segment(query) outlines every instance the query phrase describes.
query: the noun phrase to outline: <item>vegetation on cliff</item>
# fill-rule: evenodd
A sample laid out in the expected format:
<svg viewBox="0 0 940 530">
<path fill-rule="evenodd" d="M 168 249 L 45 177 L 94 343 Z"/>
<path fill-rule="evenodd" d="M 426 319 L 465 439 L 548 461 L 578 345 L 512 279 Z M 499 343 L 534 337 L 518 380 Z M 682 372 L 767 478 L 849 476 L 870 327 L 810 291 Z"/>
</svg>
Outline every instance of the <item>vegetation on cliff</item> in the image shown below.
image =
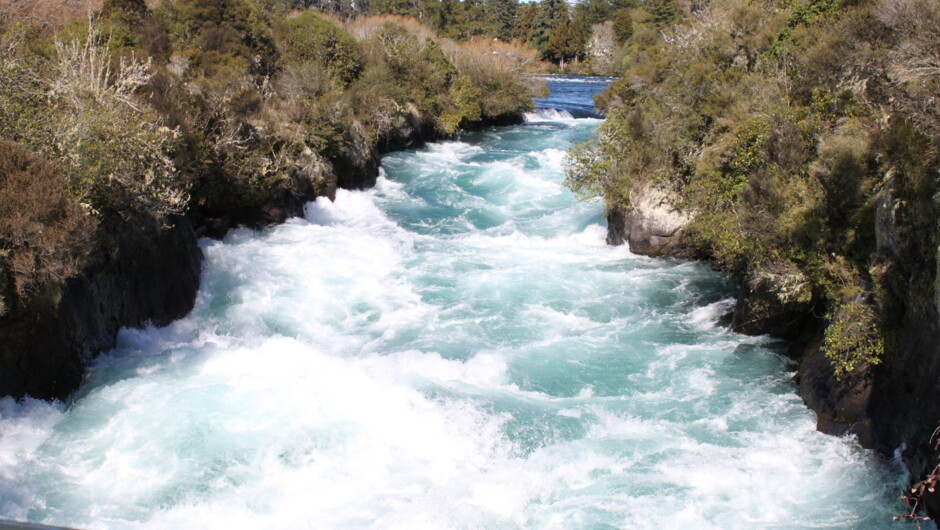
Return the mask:
<svg viewBox="0 0 940 530">
<path fill-rule="evenodd" d="M 531 106 L 532 89 L 521 76 L 536 64 L 536 52 L 504 43 L 452 42 L 412 19 L 386 15 L 344 21 L 310 11 L 290 12 L 293 2 L 234 0 L 174 0 L 149 6 L 142 0 L 106 0 L 97 15 L 54 26 L 8 17 L 0 29 L 0 167 L 0 318 L 23 319 L 35 313 L 37 302 L 54 308 L 58 298 L 47 294 L 81 271 L 92 253 L 108 252 L 100 235 L 125 222 L 162 231 L 179 214 L 187 214 L 209 234 L 219 234 L 236 223 L 257 225 L 284 220 L 286 204 L 300 204 L 318 195 L 331 195 L 337 186 L 367 186 L 376 176 L 379 151 L 454 134 L 458 129 L 486 123 L 518 121 Z"/>
<path fill-rule="evenodd" d="M 937 201 L 940 136 L 940 73 L 936 44 L 940 38 L 940 4 L 929 0 L 718 0 L 688 3 L 668 1 L 648 2 L 625 44 L 621 78 L 596 100 L 609 116 L 596 139 L 571 151 L 568 185 L 584 195 L 602 195 L 610 208 L 629 208 L 630 197 L 651 183 L 682 196 L 682 208 L 692 214 L 688 238 L 723 270 L 738 274 L 773 267 L 795 268 L 810 279 L 816 313 L 827 320 L 823 348 L 838 376 L 881 361 L 891 348 L 906 308 L 932 305 L 940 205 Z"/>
<path fill-rule="evenodd" d="M 440 36 L 454 41 L 485 40 L 513 43 L 536 51 L 543 60 L 550 61 L 566 72 L 606 75 L 611 72 L 611 60 L 621 52 L 625 36 L 632 32 L 632 14 L 644 3 L 639 0 L 585 0 L 578 2 L 559 0 L 541 0 L 533 3 L 516 0 L 370 0 L 353 2 L 348 0 L 251 0 L 253 17 L 275 20 L 294 9 L 312 9 L 338 22 L 373 16 L 391 15 L 411 18 Z M 18 0 L 0 0 L 0 18 L 23 20 L 49 28 L 60 28 L 71 20 L 83 17 L 86 12 L 102 10 L 102 0 L 37 0 L 29 2 Z M 108 0 L 103 10 L 110 15 L 114 6 L 127 11 L 126 6 L 132 6 L 130 19 L 120 21 L 123 37 L 129 37 L 127 23 L 144 16 L 143 1 L 122 0 L 115 2 Z M 675 9 L 668 2 L 658 9 L 665 21 L 675 14 Z M 147 6 L 156 7 L 162 0 L 147 0 Z M 193 11 L 185 6 L 182 11 Z"/>
</svg>

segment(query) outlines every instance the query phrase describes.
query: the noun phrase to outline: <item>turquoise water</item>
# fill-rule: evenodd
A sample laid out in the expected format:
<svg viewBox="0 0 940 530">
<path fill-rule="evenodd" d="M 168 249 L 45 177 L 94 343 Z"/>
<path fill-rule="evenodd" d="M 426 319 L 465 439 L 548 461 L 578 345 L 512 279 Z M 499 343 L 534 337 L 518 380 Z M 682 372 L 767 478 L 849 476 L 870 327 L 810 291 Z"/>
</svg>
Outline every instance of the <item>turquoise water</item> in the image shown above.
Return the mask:
<svg viewBox="0 0 940 530">
<path fill-rule="evenodd" d="M 600 122 L 544 110 L 523 126 L 489 129 L 416 151 L 387 155 L 377 188 L 308 204 L 305 217 L 265 231 L 235 230 L 222 241 L 202 241 L 207 258 L 200 295 L 192 314 L 164 329 L 123 330 L 116 349 L 100 358 L 69 405 L 0 399 L 0 516 L 82 527 L 145 528 L 883 528 L 900 509 L 896 503 L 903 479 L 899 467 L 859 448 L 854 441 L 816 433 L 815 420 L 795 393 L 782 342 L 733 334 L 720 323 L 731 307 L 735 285 L 703 264 L 632 256 L 625 247 L 606 247 L 601 204 L 580 203 L 561 186 L 564 151 L 571 142 L 591 136 Z M 552 81 L 582 100 L 599 87 L 587 79 Z M 564 98 L 542 101 L 564 110 Z"/>
</svg>

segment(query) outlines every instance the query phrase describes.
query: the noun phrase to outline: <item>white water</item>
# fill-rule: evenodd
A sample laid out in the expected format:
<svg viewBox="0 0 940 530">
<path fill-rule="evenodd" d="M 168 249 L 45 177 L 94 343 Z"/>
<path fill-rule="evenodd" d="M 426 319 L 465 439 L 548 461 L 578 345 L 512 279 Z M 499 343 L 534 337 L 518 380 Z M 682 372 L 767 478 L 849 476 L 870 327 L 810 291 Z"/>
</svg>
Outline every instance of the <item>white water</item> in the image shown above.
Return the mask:
<svg viewBox="0 0 940 530">
<path fill-rule="evenodd" d="M 236 230 L 221 242 L 203 241 L 207 260 L 200 297 L 191 315 L 165 329 L 123 330 L 118 348 L 101 357 L 69 405 L 0 399 L 0 516 L 82 527 L 117 528 L 725 528 L 885 527 L 898 509 L 899 469 L 845 439 L 821 435 L 794 391 L 779 342 L 732 334 L 718 322 L 731 306 L 732 283 L 701 264 L 636 257 L 623 248 L 606 247 L 599 204 L 580 204 L 560 186 L 564 147 L 594 131 L 597 120 L 566 120 L 490 130 L 384 159 L 387 174 L 371 192 L 338 192 L 335 204 L 323 199 L 309 205 L 305 217 L 266 231 Z"/>
<path fill-rule="evenodd" d="M 549 108 L 541 108 L 529 113 L 525 113 L 525 121 L 529 123 L 539 122 L 562 121 L 574 119 L 571 113 L 564 110 Z"/>
</svg>

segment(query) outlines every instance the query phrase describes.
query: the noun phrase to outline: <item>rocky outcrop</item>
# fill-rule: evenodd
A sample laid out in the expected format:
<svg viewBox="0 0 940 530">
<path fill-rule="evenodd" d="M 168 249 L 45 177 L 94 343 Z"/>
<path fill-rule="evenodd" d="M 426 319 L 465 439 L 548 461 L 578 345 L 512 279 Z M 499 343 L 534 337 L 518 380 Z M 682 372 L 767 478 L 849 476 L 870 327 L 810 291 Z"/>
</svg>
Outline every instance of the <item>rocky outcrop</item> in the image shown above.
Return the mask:
<svg viewBox="0 0 940 530">
<path fill-rule="evenodd" d="M 799 392 L 807 406 L 817 414 L 817 430 L 832 435 L 854 435 L 864 447 L 873 447 L 875 442 L 874 423 L 871 413 L 870 406 L 874 388 L 874 378 L 869 364 L 862 364 L 840 378 L 836 377 L 830 361 L 825 355 L 822 349 L 824 325 L 819 321 L 813 321 L 790 347 L 790 356 L 800 361 L 798 370 Z"/>
<path fill-rule="evenodd" d="M 607 243 L 613 245 L 620 245 L 626 242 L 633 253 L 654 257 L 659 256 L 692 257 L 693 251 L 684 239 L 691 219 L 689 213 L 677 208 L 678 199 L 674 194 L 662 188 L 649 186 L 630 195 L 630 205 L 627 209 L 616 207 L 608 213 L 608 228 Z"/>
<path fill-rule="evenodd" d="M 810 318 L 813 301 L 813 295 L 810 279 L 794 264 L 783 261 L 773 263 L 753 268 L 746 273 L 741 283 L 741 288 L 737 299 L 732 326 L 735 331 L 752 335 L 769 334 L 789 340 L 797 340 Z"/>
<path fill-rule="evenodd" d="M 199 284 L 202 255 L 189 219 L 176 216 L 168 229 L 149 228 L 135 223 L 101 223 L 105 228 L 98 238 L 100 242 L 90 264 L 79 277 L 70 279 L 60 286 L 52 286 L 33 302 L 29 318 L 8 318 L 0 321 L 0 395 L 29 396 L 46 399 L 64 399 L 80 385 L 87 364 L 98 352 L 114 347 L 117 331 L 123 327 L 139 327 L 149 323 L 160 326 L 182 317 L 190 311 L 194 303 Z"/>
</svg>

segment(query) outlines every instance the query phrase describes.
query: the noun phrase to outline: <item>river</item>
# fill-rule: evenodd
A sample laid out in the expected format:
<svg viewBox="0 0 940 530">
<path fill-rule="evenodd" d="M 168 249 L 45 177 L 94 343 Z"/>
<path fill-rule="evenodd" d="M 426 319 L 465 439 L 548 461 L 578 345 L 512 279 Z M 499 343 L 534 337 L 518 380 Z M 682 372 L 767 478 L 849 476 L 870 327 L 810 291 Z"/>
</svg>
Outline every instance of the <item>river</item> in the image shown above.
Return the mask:
<svg viewBox="0 0 940 530">
<path fill-rule="evenodd" d="M 263 231 L 234 230 L 222 241 L 201 241 L 206 257 L 201 291 L 191 315 L 163 329 L 123 330 L 116 349 L 101 356 L 69 404 L 0 399 L 0 517 L 88 528 L 558 528 L 880 528 L 890 524 L 904 479 L 901 467 L 860 448 L 853 440 L 816 433 L 814 416 L 797 396 L 782 341 L 733 334 L 722 321 L 732 306 L 735 283 L 700 263 L 635 256 L 625 247 L 606 246 L 602 204 L 580 202 L 562 186 L 565 148 L 590 136 L 601 122 L 590 117 L 590 98 L 606 81 L 563 77 L 549 81 L 553 92 L 525 125 L 487 129 L 421 149 L 384 156 L 382 177 L 372 191 L 338 191 L 335 203 L 322 198 L 307 206 L 305 216 Z"/>
</svg>

